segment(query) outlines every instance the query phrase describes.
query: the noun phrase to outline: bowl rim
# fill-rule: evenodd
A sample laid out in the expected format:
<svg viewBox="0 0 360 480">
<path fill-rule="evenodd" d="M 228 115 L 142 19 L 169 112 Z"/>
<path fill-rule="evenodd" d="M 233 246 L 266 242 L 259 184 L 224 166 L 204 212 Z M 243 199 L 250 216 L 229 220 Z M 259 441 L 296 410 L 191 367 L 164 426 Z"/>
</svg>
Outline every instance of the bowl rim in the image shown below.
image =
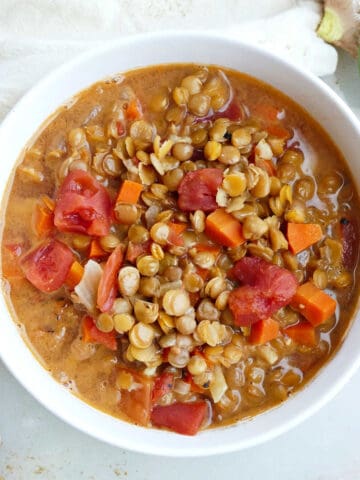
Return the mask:
<svg viewBox="0 0 360 480">
<path fill-rule="evenodd" d="M 346 368 L 337 378 L 322 391 L 321 382 L 316 399 L 296 413 L 288 414 L 284 422 L 279 412 L 286 405 L 301 397 L 312 399 L 307 392 L 314 390 L 313 385 L 319 383 L 319 374 L 299 392 L 283 404 L 257 416 L 251 420 L 245 420 L 230 426 L 207 430 L 194 437 L 184 437 L 168 432 L 137 427 L 117 419 L 115 420 L 124 425 L 125 435 L 117 437 L 108 433 L 114 418 L 90 406 L 66 390 L 52 378 L 27 345 L 20 354 L 23 361 L 28 361 L 32 356 L 37 380 L 44 381 L 43 385 L 37 384 L 35 388 L 32 379 L 22 374 L 18 357 L 4 337 L 0 333 L 0 357 L 11 372 L 30 394 L 36 398 L 44 407 L 69 424 L 86 433 L 107 443 L 141 453 L 177 457 L 194 457 L 233 452 L 260 444 L 288 431 L 312 415 L 337 394 L 360 366 L 360 350 L 351 352 L 350 360 L 341 355 L 341 347 L 327 363 L 326 368 L 335 363 L 338 367 L 344 364 Z M 327 96 L 329 100 L 340 110 L 360 137 L 360 122 L 345 102 L 327 85 L 312 74 L 265 50 L 260 47 L 213 32 L 177 31 L 168 31 L 148 33 L 124 37 L 83 53 L 53 70 L 31 88 L 16 104 L 10 111 L 0 126 L 0 144 L 6 141 L 7 131 L 12 129 L 18 115 L 31 99 L 50 88 L 54 88 L 61 77 L 65 78 L 67 74 L 106 53 L 115 52 L 120 48 L 130 48 L 143 42 L 168 41 L 170 36 L 173 39 L 194 39 L 211 43 L 216 41 L 228 44 L 231 49 L 242 49 L 270 59 L 273 63 L 295 74 L 301 79 L 313 84 Z M 280 420 L 279 424 L 271 426 L 247 438 L 203 446 L 195 439 L 204 437 L 211 432 L 223 440 L 227 438 L 220 432 L 227 432 L 259 422 L 266 426 L 269 415 Z M 12 327 L 8 326 L 18 338 L 22 344 L 26 343 L 21 337 L 5 301 L 3 286 L 0 298 L 0 307 L 6 308 Z M 90 422 L 87 423 L 77 417 L 78 410 L 106 425 L 106 432 Z M 74 402 L 82 403 L 79 409 L 72 409 Z M 356 312 L 349 330 L 353 330 L 356 317 Z M 1 201 L 5 202 L 5 187 Z M 348 330 L 343 344 L 347 341 L 349 334 Z M 175 435 L 177 439 L 175 442 L 169 439 Z M 49 403 L 49 394 L 54 401 Z M 149 63 L 150 67 L 159 63 Z M 0 332 L 5 328 L 0 324 Z M 55 401 L 59 395 L 61 401 Z M 265 423 L 260 421 L 265 418 Z"/>
</svg>

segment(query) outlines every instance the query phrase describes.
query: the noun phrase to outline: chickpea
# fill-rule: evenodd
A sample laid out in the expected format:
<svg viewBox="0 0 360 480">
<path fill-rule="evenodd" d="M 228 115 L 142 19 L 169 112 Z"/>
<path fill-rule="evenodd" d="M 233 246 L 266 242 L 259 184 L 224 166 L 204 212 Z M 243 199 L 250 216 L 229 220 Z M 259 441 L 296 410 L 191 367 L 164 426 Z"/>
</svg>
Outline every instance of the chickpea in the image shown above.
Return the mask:
<svg viewBox="0 0 360 480">
<path fill-rule="evenodd" d="M 159 260 L 155 259 L 152 255 L 147 255 L 140 257 L 137 261 L 137 267 L 141 275 L 149 277 L 151 277 L 157 274 L 159 270 Z"/>
<path fill-rule="evenodd" d="M 171 347 L 168 356 L 168 362 L 173 366 L 177 368 L 183 368 L 188 364 L 190 357 L 188 350 L 174 346 L 175 347 Z"/>
<path fill-rule="evenodd" d="M 118 285 L 120 293 L 124 296 L 131 296 L 135 295 L 138 290 L 140 281 L 140 273 L 135 267 L 127 266 L 120 269 L 118 276 Z"/>
<path fill-rule="evenodd" d="M 139 213 L 136 205 L 132 204 L 121 203 L 117 203 L 114 210 L 117 221 L 122 224 L 127 225 L 131 225 L 135 223 L 136 223 L 137 219 L 138 219 Z"/>
<path fill-rule="evenodd" d="M 96 325 L 99 330 L 106 333 L 112 331 L 114 327 L 113 320 L 112 316 L 110 314 L 106 313 L 102 313 L 97 317 L 96 321 Z"/>
<path fill-rule="evenodd" d="M 168 238 L 170 233 L 170 229 L 168 225 L 165 223 L 161 222 L 157 222 L 151 227 L 150 234 L 152 240 L 162 246 L 166 246 Z"/>
<path fill-rule="evenodd" d="M 172 153 L 174 157 L 181 161 L 185 161 L 191 159 L 193 155 L 194 150 L 193 146 L 190 143 L 180 142 L 174 145 L 172 149 Z"/>
<path fill-rule="evenodd" d="M 239 150 L 235 147 L 231 145 L 226 145 L 222 147 L 222 150 L 219 159 L 220 162 L 226 165 L 233 165 L 239 162 L 240 160 L 240 154 Z"/>
<path fill-rule="evenodd" d="M 135 323 L 135 319 L 133 315 L 131 315 L 128 313 L 123 313 L 119 314 L 115 314 L 113 317 L 114 327 L 117 332 L 122 334 L 123 333 L 128 332 L 133 327 Z"/>
<path fill-rule="evenodd" d="M 159 304 L 153 303 L 138 299 L 136 299 L 134 306 L 134 312 L 136 317 L 139 322 L 142 322 L 147 324 L 155 322 L 157 320 L 159 312 Z"/>
<path fill-rule="evenodd" d="M 295 182 L 294 187 L 293 186 L 294 195 L 302 200 L 306 201 L 311 199 L 314 195 L 315 191 L 315 183 L 313 179 L 311 177 L 307 176 L 300 179 Z"/>
<path fill-rule="evenodd" d="M 194 272 L 189 272 L 185 274 L 184 273 L 184 278 L 183 280 L 185 289 L 189 292 L 192 293 L 198 292 L 202 287 L 204 282 L 201 276 Z"/>
<path fill-rule="evenodd" d="M 190 96 L 188 89 L 185 87 L 175 87 L 172 93 L 173 100 L 174 100 L 177 105 L 185 105 L 188 103 Z"/>
<path fill-rule="evenodd" d="M 216 307 L 214 305 L 209 299 L 203 299 L 198 306 L 196 312 L 196 317 L 199 321 L 206 320 L 210 321 L 208 320 L 214 321 L 219 319 L 220 313 Z"/>
<path fill-rule="evenodd" d="M 197 323 L 193 315 L 182 315 L 182 316 L 175 319 L 175 326 L 180 333 L 186 335 L 192 334 L 195 331 Z"/>
<path fill-rule="evenodd" d="M 132 307 L 130 301 L 126 298 L 116 298 L 114 301 L 112 308 L 112 313 L 114 314 L 131 313 L 132 311 Z"/>
<path fill-rule="evenodd" d="M 177 191 L 182 179 L 183 179 L 184 175 L 184 171 L 180 168 L 176 168 L 167 172 L 166 172 L 162 179 L 164 184 L 168 189 L 171 192 Z"/>
<path fill-rule="evenodd" d="M 207 365 L 205 360 L 202 356 L 198 355 L 193 355 L 190 359 L 187 366 L 188 371 L 193 375 L 199 375 L 204 373 L 207 369 Z"/>
<path fill-rule="evenodd" d="M 140 294 L 146 297 L 155 297 L 159 296 L 160 288 L 160 282 L 158 278 L 154 277 L 148 277 L 144 278 L 141 278 L 140 283 L 139 290 Z"/>
<path fill-rule="evenodd" d="M 99 241 L 99 242 L 101 246 L 106 252 L 110 252 L 116 248 L 120 243 L 120 241 L 118 237 L 114 235 L 110 234 L 99 238 L 101 239 Z"/>
<path fill-rule="evenodd" d="M 161 88 L 160 91 L 153 95 L 153 96 L 150 101 L 150 109 L 154 112 L 164 112 L 167 108 L 169 104 L 169 93 L 167 88 Z"/>
<path fill-rule="evenodd" d="M 218 142 L 213 140 L 209 140 L 206 144 L 204 148 L 204 154 L 205 158 L 209 161 L 214 161 L 218 159 L 220 157 L 222 150 L 221 144 Z"/>
<path fill-rule="evenodd" d="M 198 77 L 194 75 L 192 75 L 185 77 L 181 82 L 181 86 L 186 88 L 189 91 L 190 95 L 194 95 L 200 93 L 202 87 L 202 83 L 199 77 Z"/>
<path fill-rule="evenodd" d="M 188 103 L 188 107 L 190 111 L 190 112 L 199 117 L 202 117 L 207 115 L 209 111 L 210 107 L 211 99 L 208 95 L 198 93 L 191 96 Z"/>
<path fill-rule="evenodd" d="M 181 289 L 173 289 L 175 290 L 170 290 L 166 292 L 163 298 L 163 307 L 165 311 L 168 315 L 181 316 L 187 312 L 191 306 L 189 296 L 187 292 Z"/>
<path fill-rule="evenodd" d="M 148 230 L 144 227 L 140 225 L 131 225 L 128 231 L 128 237 L 130 241 L 137 244 L 146 242 L 150 237 Z"/>
<path fill-rule="evenodd" d="M 257 216 L 255 215 L 249 215 L 244 219 L 243 226 L 243 232 L 244 238 L 252 240 L 260 239 L 264 235 L 268 232 L 268 224 Z"/>
<path fill-rule="evenodd" d="M 235 147 L 239 148 L 244 147 L 250 144 L 252 139 L 251 134 L 248 129 L 244 128 L 238 128 L 232 132 L 231 141 L 232 145 Z"/>
</svg>

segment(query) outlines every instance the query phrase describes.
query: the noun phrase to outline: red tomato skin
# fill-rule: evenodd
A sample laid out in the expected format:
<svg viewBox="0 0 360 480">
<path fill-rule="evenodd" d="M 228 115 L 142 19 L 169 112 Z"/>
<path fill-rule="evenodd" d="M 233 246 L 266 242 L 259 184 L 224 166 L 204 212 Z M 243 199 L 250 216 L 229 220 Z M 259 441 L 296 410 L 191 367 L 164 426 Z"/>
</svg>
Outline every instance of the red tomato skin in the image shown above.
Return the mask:
<svg viewBox="0 0 360 480">
<path fill-rule="evenodd" d="M 238 261 L 229 273 L 230 276 L 244 284 L 230 293 L 229 300 L 229 307 L 233 314 L 235 323 L 241 326 L 248 326 L 259 320 L 264 320 L 282 307 L 288 304 L 294 295 L 298 286 L 298 283 L 294 275 L 285 269 L 277 266 L 259 258 L 245 257 Z"/>
<path fill-rule="evenodd" d="M 165 372 L 160 375 L 161 376 L 156 377 L 153 388 L 152 393 L 152 402 L 155 403 L 167 393 L 172 390 L 174 381 L 174 377 L 173 373 Z"/>
<path fill-rule="evenodd" d="M 108 234 L 111 225 L 112 209 L 111 201 L 107 190 L 94 178 L 87 172 L 80 170 L 74 170 L 65 178 L 58 192 L 54 213 L 54 223 L 59 231 L 79 233 L 96 236 L 103 236 Z"/>
<path fill-rule="evenodd" d="M 206 168 L 187 173 L 182 180 L 179 186 L 178 191 L 179 194 L 178 203 L 179 208 L 184 211 L 190 211 L 201 210 L 207 212 L 215 210 L 218 206 L 216 202 L 216 197 L 217 191 L 222 182 L 223 176 L 221 170 L 214 168 Z"/>
<path fill-rule="evenodd" d="M 198 401 L 196 402 L 184 403 L 178 402 L 164 406 L 155 406 L 152 411 L 151 416 L 151 421 L 154 426 L 161 427 L 165 427 L 177 433 L 193 436 L 198 432 L 205 418 L 208 407 L 205 401 Z"/>
<path fill-rule="evenodd" d="M 97 299 L 97 304 L 99 308 L 103 312 L 107 312 L 112 308 L 117 292 L 117 288 L 116 281 L 119 270 L 123 262 L 123 256 L 122 245 L 118 245 L 113 251 L 107 260 L 99 283 Z"/>
<path fill-rule="evenodd" d="M 26 278 L 39 290 L 47 293 L 55 291 L 61 287 L 64 283 L 74 259 L 73 254 L 69 247 L 63 243 L 55 239 L 51 239 L 42 243 L 34 249 L 24 255 L 20 260 L 20 264 Z"/>
</svg>

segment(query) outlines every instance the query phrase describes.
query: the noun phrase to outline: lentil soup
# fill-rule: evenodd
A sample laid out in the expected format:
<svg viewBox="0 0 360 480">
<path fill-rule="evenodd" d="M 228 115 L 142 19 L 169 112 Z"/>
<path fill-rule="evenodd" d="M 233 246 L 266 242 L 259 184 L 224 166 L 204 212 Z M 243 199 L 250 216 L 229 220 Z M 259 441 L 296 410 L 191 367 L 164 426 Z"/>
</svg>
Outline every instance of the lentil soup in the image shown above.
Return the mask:
<svg viewBox="0 0 360 480">
<path fill-rule="evenodd" d="M 357 193 L 341 154 L 315 120 L 285 95 L 256 79 L 225 68 L 187 64 L 151 67 L 134 71 L 98 83 L 80 93 L 71 104 L 61 107 L 40 131 L 19 162 L 9 188 L 2 245 L 2 275 L 8 289 L 8 300 L 16 322 L 24 327 L 31 348 L 52 376 L 91 405 L 112 415 L 140 425 L 167 429 L 192 436 L 200 429 L 252 416 L 285 400 L 308 381 L 338 348 L 351 320 L 357 296 L 358 226 L 354 212 L 360 210 Z"/>
</svg>

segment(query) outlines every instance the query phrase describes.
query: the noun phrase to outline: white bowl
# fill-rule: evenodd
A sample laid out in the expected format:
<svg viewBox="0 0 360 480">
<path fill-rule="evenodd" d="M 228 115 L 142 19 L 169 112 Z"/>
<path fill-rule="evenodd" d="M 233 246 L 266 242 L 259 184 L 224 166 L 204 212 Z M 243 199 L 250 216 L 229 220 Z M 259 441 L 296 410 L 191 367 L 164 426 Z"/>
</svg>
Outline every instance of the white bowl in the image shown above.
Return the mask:
<svg viewBox="0 0 360 480">
<path fill-rule="evenodd" d="M 110 46 L 90 52 L 61 67 L 49 75 L 23 97 L 10 113 L 0 128 L 0 147 L 2 166 L 0 182 L 0 192 L 4 193 L 8 179 L 23 148 L 45 119 L 63 103 L 80 90 L 109 75 L 142 66 L 165 63 L 188 62 L 223 65 L 250 74 L 276 87 L 302 105 L 327 131 L 343 153 L 351 169 L 358 188 L 360 180 L 360 164 L 357 160 L 360 141 L 360 125 L 353 113 L 336 94 L 319 79 L 258 48 L 210 34 L 164 32 L 160 34 L 153 34 L 131 37 L 115 42 Z M 77 398 L 54 380 L 35 358 L 26 345 L 17 327 L 10 316 L 4 297 L 0 294 L 0 352 L 2 359 L 22 385 L 47 408 L 70 424 L 95 437 L 117 446 L 144 453 L 173 456 L 201 456 L 234 451 L 253 446 L 277 436 L 298 424 L 319 409 L 338 392 L 360 365 L 360 350 L 357 342 L 360 337 L 360 321 L 356 318 L 343 344 L 334 357 L 307 386 L 280 406 L 255 417 L 232 426 L 203 431 L 194 437 L 181 436 L 170 432 L 138 427 L 116 419 L 91 407 Z"/>
</svg>

